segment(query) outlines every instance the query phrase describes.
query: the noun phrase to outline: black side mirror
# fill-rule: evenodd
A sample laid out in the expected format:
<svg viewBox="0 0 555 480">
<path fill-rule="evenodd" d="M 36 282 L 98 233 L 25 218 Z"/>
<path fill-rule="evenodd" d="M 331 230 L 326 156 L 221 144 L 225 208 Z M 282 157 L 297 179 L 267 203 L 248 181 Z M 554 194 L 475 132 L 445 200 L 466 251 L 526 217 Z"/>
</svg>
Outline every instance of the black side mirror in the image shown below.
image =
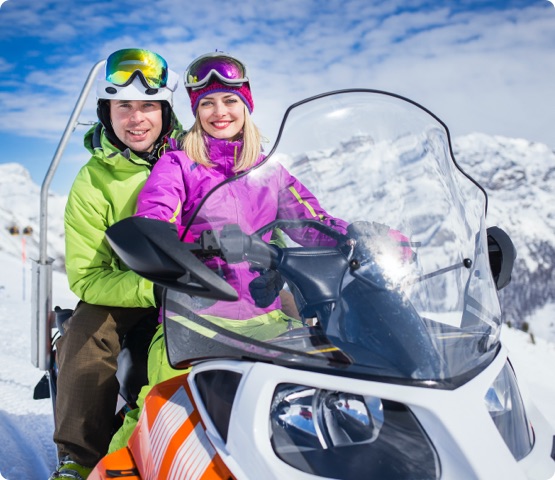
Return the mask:
<svg viewBox="0 0 555 480">
<path fill-rule="evenodd" d="M 513 243 L 508 234 L 503 230 L 495 226 L 487 228 L 488 251 L 491 270 L 497 289 L 500 290 L 509 284 L 517 253 Z"/>
<path fill-rule="evenodd" d="M 182 242 L 179 238 L 176 227 L 168 222 L 138 217 L 129 217 L 113 225 L 107 229 L 106 234 L 108 241 L 121 260 L 134 272 L 158 285 L 189 294 L 212 299 L 234 301 L 238 299 L 238 295 L 234 288 L 218 275 L 210 269 L 194 255 L 193 251 L 201 248 L 198 244 Z"/>
</svg>

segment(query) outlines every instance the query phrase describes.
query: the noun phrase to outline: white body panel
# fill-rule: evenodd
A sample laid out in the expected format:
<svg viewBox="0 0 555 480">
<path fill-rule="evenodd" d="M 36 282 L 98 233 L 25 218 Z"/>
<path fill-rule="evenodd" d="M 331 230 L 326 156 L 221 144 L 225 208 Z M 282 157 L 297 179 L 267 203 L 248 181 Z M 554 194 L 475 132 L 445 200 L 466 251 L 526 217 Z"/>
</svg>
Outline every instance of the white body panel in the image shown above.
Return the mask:
<svg viewBox="0 0 555 480">
<path fill-rule="evenodd" d="M 316 477 L 293 468 L 278 458 L 271 446 L 269 414 L 271 403 L 276 386 L 282 383 L 293 383 L 315 387 L 378 397 L 403 403 L 411 409 L 432 441 L 440 458 L 442 479 L 549 479 L 555 474 L 555 463 L 550 456 L 555 433 L 529 399 L 524 398 L 528 418 L 535 432 L 535 442 L 532 451 L 518 463 L 506 445 L 489 414 L 484 401 L 485 394 L 507 361 L 507 351 L 503 348 L 492 363 L 476 377 L 456 390 L 451 391 L 374 382 L 291 369 L 263 363 L 247 363 L 232 361 L 212 361 L 196 366 L 189 376 L 189 383 L 213 444 L 232 472 L 240 479 L 312 479 Z M 205 411 L 195 386 L 194 377 L 196 373 L 214 369 L 222 369 L 240 372 L 243 376 L 233 407 L 227 444 L 224 443 Z"/>
</svg>

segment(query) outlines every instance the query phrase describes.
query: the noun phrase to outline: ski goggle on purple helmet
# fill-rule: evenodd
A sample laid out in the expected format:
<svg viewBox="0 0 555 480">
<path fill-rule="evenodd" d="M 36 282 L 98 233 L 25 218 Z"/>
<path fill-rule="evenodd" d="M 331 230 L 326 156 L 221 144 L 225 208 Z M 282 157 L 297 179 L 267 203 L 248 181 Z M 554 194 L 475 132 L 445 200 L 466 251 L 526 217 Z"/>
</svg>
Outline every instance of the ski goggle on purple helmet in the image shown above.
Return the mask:
<svg viewBox="0 0 555 480">
<path fill-rule="evenodd" d="M 184 83 L 186 88 L 191 88 L 195 90 L 205 87 L 210 81 L 217 80 L 224 85 L 229 86 L 239 86 L 249 81 L 246 71 L 246 66 L 239 60 L 229 55 L 222 52 L 215 52 L 202 55 L 193 61 L 187 68 L 184 75 Z"/>
<path fill-rule="evenodd" d="M 166 86 L 168 79 L 168 68 L 167 63 L 164 58 L 157 54 L 148 50 L 133 48 L 117 50 L 109 56 L 106 61 L 106 80 L 111 83 L 117 86 L 126 86 L 132 83 L 135 77 L 138 75 L 145 87 L 158 89 Z"/>
</svg>

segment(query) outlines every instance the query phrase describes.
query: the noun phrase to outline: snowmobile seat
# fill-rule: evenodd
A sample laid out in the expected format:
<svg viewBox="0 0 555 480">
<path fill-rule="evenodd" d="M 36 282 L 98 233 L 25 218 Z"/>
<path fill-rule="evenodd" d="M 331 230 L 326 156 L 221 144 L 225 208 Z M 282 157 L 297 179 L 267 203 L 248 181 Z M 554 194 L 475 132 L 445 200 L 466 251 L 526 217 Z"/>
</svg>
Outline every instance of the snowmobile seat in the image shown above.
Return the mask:
<svg viewBox="0 0 555 480">
<path fill-rule="evenodd" d="M 62 336 L 65 332 L 63 325 L 65 321 L 71 317 L 73 313 L 73 309 L 63 309 L 57 305 L 54 310 L 55 316 L 55 321 L 56 327 Z"/>
<path fill-rule="evenodd" d="M 136 326 L 124 336 L 121 351 L 118 357 L 118 369 L 116 375 L 120 384 L 120 393 L 125 400 L 130 404 L 135 404 L 139 393 L 142 387 L 148 383 L 147 366 L 148 349 L 154 334 L 152 327 L 147 321 Z"/>
</svg>

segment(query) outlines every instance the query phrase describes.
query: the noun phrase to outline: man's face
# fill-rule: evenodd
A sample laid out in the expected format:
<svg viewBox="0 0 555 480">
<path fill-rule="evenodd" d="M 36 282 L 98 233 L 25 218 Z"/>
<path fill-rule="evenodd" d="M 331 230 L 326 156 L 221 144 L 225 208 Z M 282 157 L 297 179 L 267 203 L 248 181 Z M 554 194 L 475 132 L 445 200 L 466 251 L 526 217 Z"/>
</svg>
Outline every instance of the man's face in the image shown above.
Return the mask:
<svg viewBox="0 0 555 480">
<path fill-rule="evenodd" d="M 128 100 L 110 100 L 110 113 L 113 129 L 118 138 L 131 149 L 137 152 L 151 152 L 157 139 L 161 133 L 162 125 L 162 109 L 160 101 Z"/>
</svg>

